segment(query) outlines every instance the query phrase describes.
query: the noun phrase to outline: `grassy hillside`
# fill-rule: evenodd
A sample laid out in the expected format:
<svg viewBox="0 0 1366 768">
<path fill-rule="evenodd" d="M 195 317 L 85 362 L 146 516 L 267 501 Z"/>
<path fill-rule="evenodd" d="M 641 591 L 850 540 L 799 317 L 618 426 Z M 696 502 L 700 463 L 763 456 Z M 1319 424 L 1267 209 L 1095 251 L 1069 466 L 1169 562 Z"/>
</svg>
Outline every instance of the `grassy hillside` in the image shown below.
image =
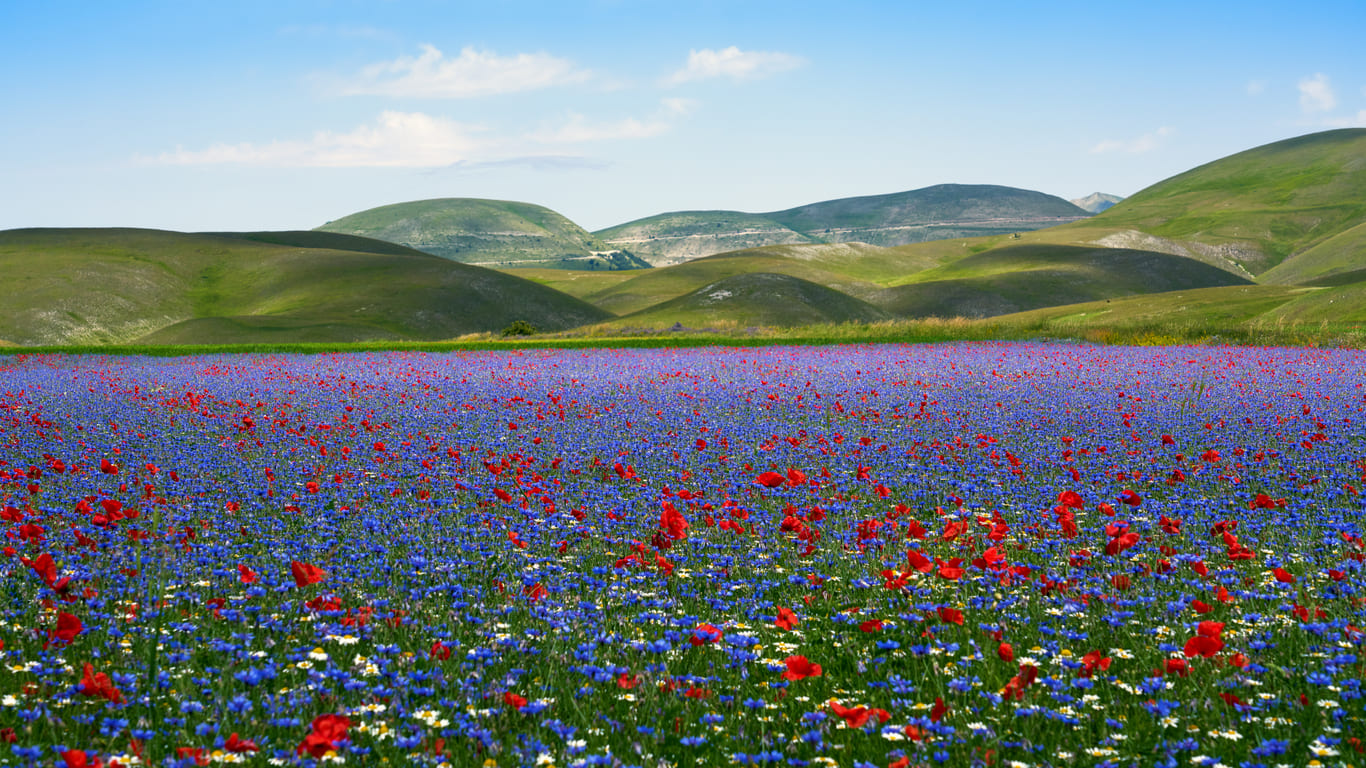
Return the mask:
<svg viewBox="0 0 1366 768">
<path fill-rule="evenodd" d="M 0 232 L 0 269 L 6 276 L 0 320 L 0 339 L 19 344 L 121 344 L 146 338 L 168 343 L 287 341 L 295 340 L 442 339 L 473 332 L 500 330 L 515 319 L 523 319 L 543 329 L 562 329 L 603 319 L 607 314 L 571 297 L 511 276 L 376 242 L 376 252 L 366 252 L 361 238 L 301 233 L 213 235 L 130 229 L 27 229 Z M 326 242 L 335 247 L 306 247 Z"/>
<path fill-rule="evenodd" d="M 944 184 L 901 193 L 830 200 L 772 213 L 750 214 L 731 211 L 695 211 L 666 213 L 595 232 L 604 242 L 627 249 L 656 265 L 674 264 L 715 253 L 779 244 L 859 242 L 883 246 L 1026 231 L 1081 219 L 1090 214 L 1066 201 L 1043 193 L 1000 186 Z"/>
<path fill-rule="evenodd" d="M 1130 295 L 1250 283 L 1226 272 L 1190 259 L 1148 251 L 1060 246 L 1024 245 L 985 251 L 939 267 L 917 273 L 871 299 L 873 303 L 901 317 L 987 317 L 1090 300 L 1103 300 Z"/>
<path fill-rule="evenodd" d="M 459 262 L 484 266 L 534 266 L 579 269 L 608 269 L 639 268 L 649 266 L 622 249 L 608 245 L 553 210 L 526 203 L 468 198 L 448 198 L 400 203 L 365 210 L 322 225 L 318 231 L 359 235 L 405 246 Z"/>
<path fill-rule="evenodd" d="M 872 305 L 817 283 L 784 274 L 753 272 L 728 276 L 667 301 L 621 318 L 613 324 L 627 326 L 662 327 L 677 323 L 687 327 L 707 328 L 720 324 L 763 327 L 791 327 L 825 323 L 870 322 L 887 319 L 889 315 Z"/>
<path fill-rule="evenodd" d="M 1262 146 L 1211 162 L 1146 188 L 1095 217 L 1050 231 L 1049 238 L 1068 237 L 1081 240 L 1128 230 L 1155 236 L 1204 255 L 1221 257 L 1257 276 L 1284 262 L 1292 262 L 1313 247 L 1366 221 L 1366 129 L 1345 129 L 1307 135 Z M 1293 268 L 1288 264 L 1282 275 L 1319 273 L 1321 267 L 1310 265 Z"/>
<path fill-rule="evenodd" d="M 763 273 L 782 274 L 808 281 L 857 297 L 874 294 L 880 286 L 867 281 L 851 278 L 841 273 L 838 266 L 819 259 L 793 256 L 793 246 L 772 246 L 764 248 L 715 255 L 672 266 L 635 273 L 631 278 L 583 297 L 596 306 L 619 315 L 626 315 L 689 293 L 715 282 L 744 274 Z M 802 249 L 798 251 L 846 251 L 865 252 L 875 250 L 867 247 L 852 249 L 846 245 Z"/>
</svg>

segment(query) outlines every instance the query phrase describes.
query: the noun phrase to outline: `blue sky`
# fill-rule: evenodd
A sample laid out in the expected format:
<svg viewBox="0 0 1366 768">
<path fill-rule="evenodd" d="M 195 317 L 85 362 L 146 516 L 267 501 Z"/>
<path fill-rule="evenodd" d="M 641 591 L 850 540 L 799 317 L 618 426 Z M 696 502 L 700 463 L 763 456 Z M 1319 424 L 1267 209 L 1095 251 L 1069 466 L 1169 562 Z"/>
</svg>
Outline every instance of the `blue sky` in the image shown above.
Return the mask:
<svg viewBox="0 0 1366 768">
<path fill-rule="evenodd" d="M 1099 3 L 746 2 L 335 0 L 108 2 L 0 3 L 0 226 L 142 226 L 189 231 L 308 228 L 375 205 L 434 197 L 492 197 L 545 204 L 592 230 L 668 210 L 711 208 L 768 211 L 835 197 L 893 192 L 947 182 L 1004 184 L 1075 198 L 1097 190 L 1126 195 L 1183 170 L 1259 144 L 1334 127 L 1366 126 L 1366 3 Z"/>
</svg>

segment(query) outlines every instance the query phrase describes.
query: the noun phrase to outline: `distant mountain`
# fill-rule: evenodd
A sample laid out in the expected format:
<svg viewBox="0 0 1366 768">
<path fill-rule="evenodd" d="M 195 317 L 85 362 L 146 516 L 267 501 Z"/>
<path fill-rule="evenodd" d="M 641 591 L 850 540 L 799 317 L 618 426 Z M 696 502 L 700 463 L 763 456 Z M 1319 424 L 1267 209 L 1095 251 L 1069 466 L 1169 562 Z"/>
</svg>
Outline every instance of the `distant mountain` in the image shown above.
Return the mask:
<svg viewBox="0 0 1366 768">
<path fill-rule="evenodd" d="M 1096 192 L 1084 197 L 1069 201 L 1079 207 L 1093 214 L 1099 213 L 1111 207 L 1121 201 L 1122 197 L 1105 193 Z"/>
<path fill-rule="evenodd" d="M 358 235 L 399 244 L 462 263 L 491 267 L 549 267 L 575 269 L 630 269 L 650 266 L 622 248 L 608 245 L 560 214 L 542 206 L 527 203 L 470 198 L 447 198 L 399 203 L 361 211 L 322 225 L 318 231 Z"/>
<path fill-rule="evenodd" d="M 8 287 L 0 313 L 0 340 L 14 344 L 215 343 L 448 339 L 472 332 L 498 332 L 518 319 L 544 330 L 556 330 L 604 320 L 609 314 L 570 296 L 517 277 L 366 238 L 331 233 L 289 232 L 195 234 L 139 229 L 21 229 L 0 232 L 0 268 Z"/>
<path fill-rule="evenodd" d="M 1028 231 L 1084 219 L 1089 213 L 1062 199 L 1043 193 L 1001 186 L 946 184 L 893 194 L 836 199 L 769 213 L 751 214 L 732 211 L 689 211 L 659 214 L 593 233 L 608 245 L 622 248 L 655 265 L 675 264 L 715 253 L 778 244 L 860 242 L 884 247 L 935 240 Z"/>
</svg>

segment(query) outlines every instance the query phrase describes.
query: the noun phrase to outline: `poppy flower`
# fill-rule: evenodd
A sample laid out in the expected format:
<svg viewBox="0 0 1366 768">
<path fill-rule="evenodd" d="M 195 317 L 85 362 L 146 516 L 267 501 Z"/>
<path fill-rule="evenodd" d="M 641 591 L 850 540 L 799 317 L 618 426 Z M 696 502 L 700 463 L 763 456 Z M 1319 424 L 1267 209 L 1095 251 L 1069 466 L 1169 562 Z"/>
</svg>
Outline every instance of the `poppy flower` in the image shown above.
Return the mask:
<svg viewBox="0 0 1366 768">
<path fill-rule="evenodd" d="M 784 679 L 791 681 L 801 680 L 810 677 L 818 677 L 822 675 L 822 669 L 820 665 L 812 662 L 802 655 L 788 656 L 784 661 L 786 668 L 783 674 Z"/>
<path fill-rule="evenodd" d="M 258 581 L 258 574 L 243 564 L 238 564 L 239 579 L 242 584 L 252 584 Z"/>
<path fill-rule="evenodd" d="M 951 710 L 950 706 L 943 701 L 942 697 L 937 697 L 931 709 L 930 717 L 932 722 L 938 722 L 944 718 Z"/>
<path fill-rule="evenodd" d="M 258 746 L 253 740 L 240 739 L 237 732 L 233 732 L 224 743 L 223 747 L 227 752 L 239 754 L 249 752 L 256 752 L 260 750 Z"/>
<path fill-rule="evenodd" d="M 787 481 L 790 486 L 797 487 L 806 483 L 807 477 L 803 472 L 795 468 L 789 467 L 787 474 Z"/>
<path fill-rule="evenodd" d="M 1292 584 L 1296 582 L 1296 577 L 1284 569 L 1277 566 L 1272 572 L 1277 582 Z"/>
<path fill-rule="evenodd" d="M 716 627 L 708 623 L 704 623 L 697 626 L 689 638 L 690 645 L 698 646 L 715 643 L 724 637 L 724 633 Z"/>
<path fill-rule="evenodd" d="M 334 714 L 325 714 L 317 717 L 312 721 L 311 731 L 296 748 L 296 754 L 301 755 L 306 752 L 316 759 L 322 758 L 330 751 L 335 750 L 338 742 L 346 738 L 349 727 L 353 724 L 351 720 L 345 716 Z"/>
<path fill-rule="evenodd" d="M 121 703 L 123 699 L 121 692 L 115 687 L 107 674 L 94 672 L 92 664 L 85 663 L 83 669 L 83 677 L 78 689 L 83 695 L 89 697 L 102 697 L 114 703 Z"/>
<path fill-rule="evenodd" d="M 941 606 L 937 608 L 937 614 L 940 621 L 946 624 L 955 624 L 961 626 L 964 620 L 963 613 L 959 610 L 945 606 Z"/>
<path fill-rule="evenodd" d="M 1136 492 L 1131 489 L 1125 489 L 1119 494 L 1118 501 L 1129 506 L 1138 506 L 1142 501 L 1142 497 Z"/>
<path fill-rule="evenodd" d="M 291 561 L 291 572 L 297 587 L 302 587 L 322 581 L 325 575 L 323 570 L 311 564 L 298 561 Z"/>
<path fill-rule="evenodd" d="M 526 698 L 506 690 L 503 695 L 503 701 L 505 705 L 515 710 L 519 710 L 526 706 L 528 702 Z"/>
<path fill-rule="evenodd" d="M 1014 657 L 1013 647 L 1008 643 L 1003 642 L 998 645 L 997 653 L 998 657 L 1003 661 L 1007 663 L 1013 661 Z"/>
<path fill-rule="evenodd" d="M 60 612 L 57 617 L 56 626 L 50 633 L 50 640 L 58 640 L 69 644 L 84 629 L 81 620 L 70 613 Z"/>
<path fill-rule="evenodd" d="M 797 616 L 789 608 L 779 606 L 777 610 L 777 615 L 774 620 L 775 626 L 785 630 L 790 630 L 796 627 L 799 622 Z"/>
<path fill-rule="evenodd" d="M 769 471 L 761 474 L 755 479 L 755 482 L 769 488 L 775 488 L 783 485 L 787 479 L 782 475 L 776 472 Z"/>
<path fill-rule="evenodd" d="M 880 709 L 875 709 L 862 706 L 852 707 L 845 707 L 837 701 L 831 701 L 829 705 L 831 712 L 843 719 L 849 728 L 861 728 L 871 719 L 876 719 L 880 722 L 886 722 L 891 716 L 887 711 Z"/>
<path fill-rule="evenodd" d="M 860 631 L 867 633 L 872 633 L 881 631 L 885 626 L 884 622 L 878 619 L 869 619 L 859 624 Z"/>
</svg>

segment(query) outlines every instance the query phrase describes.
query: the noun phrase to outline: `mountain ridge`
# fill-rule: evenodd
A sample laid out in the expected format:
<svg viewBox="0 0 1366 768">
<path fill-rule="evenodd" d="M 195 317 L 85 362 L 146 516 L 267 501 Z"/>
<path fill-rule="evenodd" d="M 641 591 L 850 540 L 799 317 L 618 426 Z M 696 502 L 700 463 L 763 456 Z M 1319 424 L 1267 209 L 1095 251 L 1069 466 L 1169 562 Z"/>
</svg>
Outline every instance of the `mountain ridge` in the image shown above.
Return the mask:
<svg viewBox="0 0 1366 768">
<path fill-rule="evenodd" d="M 608 245 L 620 245 L 657 267 L 726 251 L 780 244 L 859 242 L 888 247 L 933 240 L 1027 231 L 1083 219 L 1091 214 L 1060 198 L 1035 191 L 997 185 L 941 184 L 902 192 L 832 199 L 772 212 L 755 214 L 736 211 L 680 211 L 658 214 L 593 232 Z"/>
</svg>

